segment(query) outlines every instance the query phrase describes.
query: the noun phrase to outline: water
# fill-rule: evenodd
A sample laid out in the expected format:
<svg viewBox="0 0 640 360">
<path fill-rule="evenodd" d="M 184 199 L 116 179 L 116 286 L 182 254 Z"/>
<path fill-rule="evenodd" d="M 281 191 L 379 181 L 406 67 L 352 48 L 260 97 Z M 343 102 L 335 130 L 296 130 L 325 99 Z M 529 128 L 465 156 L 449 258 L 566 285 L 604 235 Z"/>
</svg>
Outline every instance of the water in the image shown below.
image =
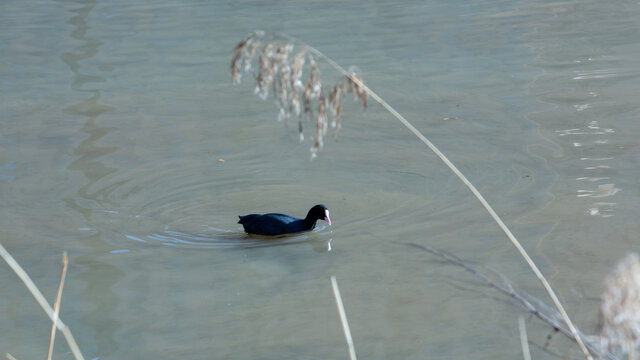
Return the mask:
<svg viewBox="0 0 640 360">
<path fill-rule="evenodd" d="M 588 2 L 497 1 L 430 3 L 185 2 L 5 1 L 0 6 L 0 180 L 2 242 L 53 302 L 62 252 L 68 251 L 71 259 L 60 312 L 88 359 L 151 358 L 255 359 L 346 358 L 347 352 L 329 281 L 333 274 L 338 280 L 359 357 L 368 359 L 481 358 L 510 359 L 521 356 L 517 327 L 518 308 L 500 302 L 498 294 L 477 285 L 471 275 L 397 242 L 414 242 L 439 248 L 507 276 L 515 286 L 545 301 L 546 296 L 519 256 L 461 183 L 431 153 L 381 107 L 371 103 L 363 115 L 356 104 L 346 103 L 339 140 L 328 139 L 318 158 L 310 161 L 309 140 L 299 145 L 297 128 L 276 122 L 277 107 L 254 96 L 249 76 L 241 86 L 232 87 L 228 70 L 234 44 L 255 29 L 286 33 L 304 40 L 345 66 L 358 65 L 368 85 L 411 121 L 461 169 L 494 206 L 550 280 L 579 328 L 594 334 L 602 278 L 625 252 L 638 251 L 638 156 L 637 93 L 640 5 L 635 2 Z M 0 349 L 19 358 L 36 358 L 46 353 L 48 320 L 6 265 L 0 276 L 2 287 Z M 318 201 L 329 206 L 335 226 L 267 243 L 244 235 L 236 221 L 239 214 L 276 211 L 301 216 Z M 531 342 L 543 345 L 550 330 L 535 320 L 527 322 Z M 555 334 L 552 349 L 563 354 L 577 349 Z M 328 84 L 339 76 L 321 62 L 322 77 Z M 54 356 L 69 358 L 68 349 L 58 337 Z M 534 345 L 534 358 L 553 358 Z"/>
</svg>

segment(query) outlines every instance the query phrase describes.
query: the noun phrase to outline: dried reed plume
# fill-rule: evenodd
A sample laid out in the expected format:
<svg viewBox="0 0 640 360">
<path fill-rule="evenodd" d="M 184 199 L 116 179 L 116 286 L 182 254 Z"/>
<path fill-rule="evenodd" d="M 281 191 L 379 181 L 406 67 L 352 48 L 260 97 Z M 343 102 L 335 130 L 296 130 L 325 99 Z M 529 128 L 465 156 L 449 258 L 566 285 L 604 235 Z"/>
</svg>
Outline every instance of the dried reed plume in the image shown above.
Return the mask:
<svg viewBox="0 0 640 360">
<path fill-rule="evenodd" d="M 624 354 L 628 354 L 628 359 L 635 360 L 640 348 L 640 260 L 637 254 L 631 252 L 619 262 L 614 270 L 604 281 L 605 289 L 601 297 L 600 318 L 600 330 L 602 344 L 610 350 L 617 349 Z"/>
<path fill-rule="evenodd" d="M 289 120 L 293 115 L 297 117 L 300 141 L 304 141 L 303 126 L 303 116 L 308 120 L 315 120 L 316 124 L 315 141 L 310 150 L 314 158 L 324 143 L 322 138 L 326 137 L 330 114 L 334 140 L 342 126 L 340 118 L 342 112 L 341 97 L 346 88 L 361 105 L 362 109 L 366 110 L 367 96 L 359 70 L 355 67 L 351 68 L 346 76 L 326 91 L 321 80 L 319 66 L 305 44 L 297 54 L 292 55 L 294 47 L 292 43 L 280 41 L 283 36 L 270 35 L 268 41 L 265 32 L 256 30 L 235 46 L 230 68 L 233 85 L 240 84 L 243 73 L 252 71 L 252 63 L 257 52 L 258 62 L 257 72 L 253 74 L 256 81 L 255 93 L 263 100 L 268 99 L 270 87 L 279 109 L 277 119 L 287 125 Z M 306 83 L 302 79 L 304 68 L 308 62 L 309 67 Z"/>
<path fill-rule="evenodd" d="M 362 85 L 363 83 L 362 79 L 359 74 L 358 68 L 352 66 L 349 70 L 348 74 L 350 75 L 347 78 L 349 86 L 349 91 L 353 94 L 354 100 L 359 100 L 362 108 L 365 109 L 367 102 L 367 93 Z"/>
<path fill-rule="evenodd" d="M 341 94 L 345 91 L 345 87 L 344 83 L 337 83 L 333 88 L 330 93 L 329 97 L 329 101 L 330 111 L 332 118 L 332 123 L 331 125 L 334 129 L 334 133 L 333 135 L 334 139 L 337 138 L 337 135 L 341 127 L 340 117 L 342 110 L 340 99 Z"/>
</svg>

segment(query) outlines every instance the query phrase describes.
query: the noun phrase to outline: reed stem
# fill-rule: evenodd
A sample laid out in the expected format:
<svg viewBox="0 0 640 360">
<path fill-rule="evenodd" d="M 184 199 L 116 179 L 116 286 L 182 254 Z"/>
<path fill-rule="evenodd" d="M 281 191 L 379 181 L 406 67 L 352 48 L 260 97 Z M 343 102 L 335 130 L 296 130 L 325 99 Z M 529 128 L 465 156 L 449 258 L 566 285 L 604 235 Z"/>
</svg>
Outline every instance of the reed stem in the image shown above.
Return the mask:
<svg viewBox="0 0 640 360">
<path fill-rule="evenodd" d="M 472 193 L 493 219 L 505 235 L 511 242 L 538 279 L 549 296 L 565 322 L 579 347 L 587 359 L 592 360 L 591 356 L 559 299 L 544 276 L 517 239 L 503 221 L 477 189 L 447 157 L 429 140 L 416 128 L 390 105 L 366 85 L 359 79 L 350 75 L 344 68 L 318 50 L 310 46 L 305 44 L 310 52 L 323 59 L 335 69 L 352 80 L 372 98 L 381 105 L 389 112 L 432 151 L 459 179 Z M 300 43 L 304 43 L 293 37 L 285 34 L 277 34 L 277 35 Z"/>
<path fill-rule="evenodd" d="M 531 357 L 529 347 L 525 321 L 523 316 L 519 316 L 518 319 L 519 330 L 520 336 L 521 345 L 523 353 L 523 359 L 526 360 L 531 360 Z"/>
<path fill-rule="evenodd" d="M 397 243 L 402 244 L 420 249 L 439 257 L 447 262 L 460 267 L 478 278 L 487 285 L 508 297 L 524 308 L 528 312 L 550 326 L 554 331 L 558 331 L 567 337 L 571 340 L 576 341 L 572 333 L 566 328 L 566 324 L 559 314 L 545 312 L 547 305 L 535 298 L 530 297 L 517 291 L 511 284 L 507 278 L 500 274 L 501 282 L 495 281 L 466 262 L 452 254 L 425 245 L 414 243 L 408 243 L 393 241 Z M 618 358 L 603 350 L 603 346 L 598 346 L 592 342 L 584 343 L 590 354 L 599 359 L 616 360 Z M 546 349 L 547 345 L 543 347 Z"/>
<path fill-rule="evenodd" d="M 342 300 L 338 286 L 335 276 L 331 276 L 331 280 L 334 296 L 341 321 L 343 328 L 345 339 L 348 345 L 349 351 L 350 360 L 357 360 L 356 356 L 355 349 L 349 326 Z"/>
<path fill-rule="evenodd" d="M 66 276 L 68 261 L 68 257 L 66 251 L 63 254 L 62 267 L 55 301 L 53 310 L 56 317 L 59 313 L 62 294 L 64 283 Z M 54 344 L 55 339 L 56 329 L 55 323 L 52 323 L 50 335 L 49 345 L 47 355 L 47 360 L 51 360 Z"/>
<path fill-rule="evenodd" d="M 54 311 L 41 292 L 29 276 L 0 242 L 0 255 L 22 281 L 41 307 L 45 312 L 56 327 L 56 328 L 62 332 L 74 356 L 78 360 L 85 360 L 71 332 Z"/>
</svg>

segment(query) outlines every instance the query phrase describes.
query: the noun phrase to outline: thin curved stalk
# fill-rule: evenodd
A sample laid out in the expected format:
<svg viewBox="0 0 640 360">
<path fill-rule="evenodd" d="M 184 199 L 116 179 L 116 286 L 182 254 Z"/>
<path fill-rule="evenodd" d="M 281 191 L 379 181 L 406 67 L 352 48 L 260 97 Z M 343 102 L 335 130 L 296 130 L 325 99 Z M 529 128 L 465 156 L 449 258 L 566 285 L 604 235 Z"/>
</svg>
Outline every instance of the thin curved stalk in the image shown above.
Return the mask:
<svg viewBox="0 0 640 360">
<path fill-rule="evenodd" d="M 60 330 L 64 336 L 76 360 L 85 360 L 71 332 L 66 324 L 64 324 L 32 280 L 29 276 L 8 251 L 4 247 L 0 242 L 0 255 L 23 282 L 27 288 L 51 320 L 58 330 Z"/>
<path fill-rule="evenodd" d="M 60 305 L 61 301 L 62 293 L 66 276 L 67 269 L 68 263 L 68 257 L 66 251 L 63 253 L 62 268 L 56 296 L 53 309 L 55 316 L 59 316 Z M 47 355 L 47 360 L 51 360 L 54 344 L 56 331 L 56 327 L 55 323 L 52 323 L 50 334 L 50 338 Z"/>
<path fill-rule="evenodd" d="M 587 359 L 593 359 L 565 310 L 559 299 L 544 276 L 517 239 L 499 216 L 478 190 L 446 156 L 429 140 L 416 128 L 390 105 L 360 80 L 352 76 L 341 66 L 318 50 L 306 44 L 308 50 L 317 56 L 323 59 L 339 72 L 348 77 L 365 91 L 372 98 L 381 105 L 389 112 L 430 149 L 459 179 L 472 193 L 494 220 L 505 235 L 512 243 L 539 280 L 570 330 L 576 342 Z M 295 38 L 285 34 L 276 34 L 303 44 L 304 43 Z"/>
<path fill-rule="evenodd" d="M 330 277 L 335 300 L 343 329 L 346 341 L 348 346 L 349 352 L 350 360 L 355 360 L 357 359 L 354 345 L 344 307 L 342 299 L 337 282 L 335 275 Z"/>
<path fill-rule="evenodd" d="M 570 339 L 574 340 L 573 334 L 565 326 L 562 319 L 556 313 L 544 312 L 549 307 L 537 298 L 531 297 L 526 297 L 513 287 L 508 279 L 503 275 L 499 273 L 494 273 L 502 280 L 499 282 L 495 281 L 485 274 L 454 255 L 422 244 L 401 242 L 392 240 L 393 242 L 413 247 L 425 251 L 443 259 L 444 261 L 459 267 L 481 280 L 485 284 L 512 299 L 530 314 L 536 317 Z M 619 359 L 610 353 L 604 352 L 592 342 L 586 342 L 585 345 L 592 355 L 599 359 L 615 360 Z"/>
<path fill-rule="evenodd" d="M 519 315 L 518 320 L 521 344 L 523 355 L 524 360 L 531 360 L 531 357 L 529 349 L 527 333 L 526 329 L 526 325 L 523 317 Z"/>
</svg>

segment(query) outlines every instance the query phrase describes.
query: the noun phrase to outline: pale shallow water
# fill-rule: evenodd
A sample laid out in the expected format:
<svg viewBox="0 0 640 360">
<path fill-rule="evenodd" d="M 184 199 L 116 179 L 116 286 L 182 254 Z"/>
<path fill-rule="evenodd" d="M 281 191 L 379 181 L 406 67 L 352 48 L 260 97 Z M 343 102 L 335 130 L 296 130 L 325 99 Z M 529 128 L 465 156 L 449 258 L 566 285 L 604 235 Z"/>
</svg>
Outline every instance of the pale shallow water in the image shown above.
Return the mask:
<svg viewBox="0 0 640 360">
<path fill-rule="evenodd" d="M 543 300 L 548 299 L 520 257 L 464 186 L 412 135 L 378 105 L 372 103 L 363 115 L 356 104 L 345 103 L 344 126 L 337 141 L 328 139 L 318 158 L 310 161 L 308 140 L 300 145 L 296 128 L 276 122 L 277 107 L 254 96 L 248 75 L 240 87 L 231 85 L 228 69 L 234 45 L 254 29 L 293 34 L 345 66 L 358 65 L 368 85 L 406 117 L 458 165 L 504 219 L 558 291 L 574 320 L 586 333 L 594 333 L 602 279 L 620 257 L 638 249 L 639 178 L 638 73 L 640 7 L 639 3 L 486 1 L 441 3 L 301 2 L 184 2 L 4 1 L 0 6 L 0 217 L 1 242 L 17 258 L 50 300 L 55 296 L 61 253 L 68 250 L 70 259 L 61 317 L 70 327 L 87 358 L 297 359 L 346 358 L 347 353 L 329 279 L 333 274 L 338 279 L 358 354 L 367 359 L 482 358 L 509 359 L 521 357 L 516 318 L 523 312 L 498 300 L 491 290 L 475 286 L 470 275 L 398 242 L 414 242 L 439 248 L 508 276 L 514 285 Z M 48 334 L 47 318 L 6 265 L 0 273 L 3 295 L 0 304 L 0 349 L 21 359 L 45 356 Z M 239 214 L 275 211 L 300 216 L 319 201 L 330 207 L 334 225 L 289 238 L 266 240 L 247 237 L 236 222 Z M 531 319 L 528 328 L 531 342 L 543 345 L 550 329 Z M 554 352 L 579 351 L 556 334 Z M 339 76 L 321 62 L 322 76 L 329 82 Z M 60 337 L 55 358 L 71 357 Z M 534 358 L 554 358 L 534 345 Z"/>
</svg>

